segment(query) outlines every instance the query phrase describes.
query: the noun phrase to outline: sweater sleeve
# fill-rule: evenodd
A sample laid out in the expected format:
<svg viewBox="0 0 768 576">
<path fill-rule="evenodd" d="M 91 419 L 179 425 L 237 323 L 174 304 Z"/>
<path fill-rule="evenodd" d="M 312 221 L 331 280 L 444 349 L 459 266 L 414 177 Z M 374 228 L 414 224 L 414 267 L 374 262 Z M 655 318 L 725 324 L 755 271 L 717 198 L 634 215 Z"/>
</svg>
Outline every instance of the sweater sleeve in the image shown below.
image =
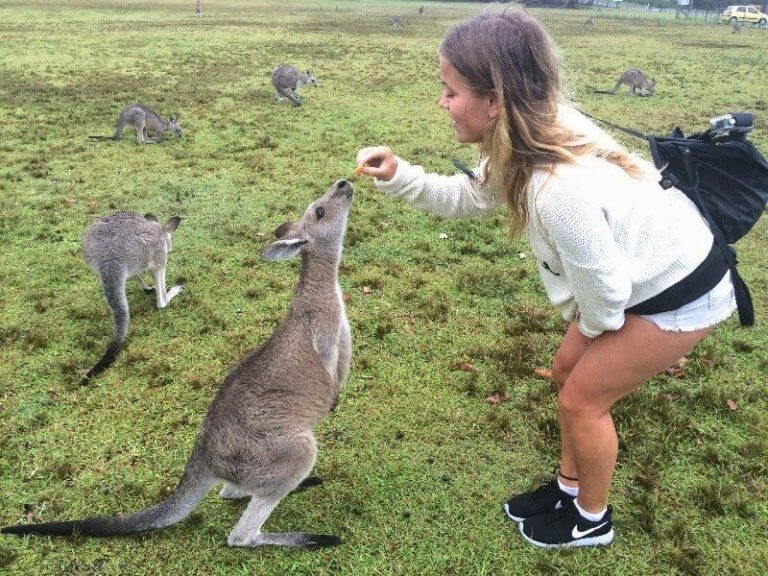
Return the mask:
<svg viewBox="0 0 768 576">
<path fill-rule="evenodd" d="M 413 165 L 398 157 L 396 174 L 390 181 L 375 179 L 374 183 L 380 191 L 392 197 L 399 198 L 416 208 L 427 211 L 442 217 L 455 218 L 476 216 L 491 210 L 498 205 L 498 201 L 488 188 L 477 179 L 470 179 L 468 175 L 460 174 L 448 176 L 424 172 L 423 166 Z M 482 163 L 473 173 L 480 174 L 483 167 Z"/>
<path fill-rule="evenodd" d="M 616 242 L 604 212 L 585 195 L 564 184 L 562 180 L 557 179 L 548 188 L 545 198 L 539 205 L 539 219 L 561 260 L 565 276 L 579 310 L 578 325 L 580 332 L 591 339 L 608 330 L 613 331 L 621 328 L 624 323 L 624 311 L 632 292 L 632 284 L 628 266 Z"/>
</svg>

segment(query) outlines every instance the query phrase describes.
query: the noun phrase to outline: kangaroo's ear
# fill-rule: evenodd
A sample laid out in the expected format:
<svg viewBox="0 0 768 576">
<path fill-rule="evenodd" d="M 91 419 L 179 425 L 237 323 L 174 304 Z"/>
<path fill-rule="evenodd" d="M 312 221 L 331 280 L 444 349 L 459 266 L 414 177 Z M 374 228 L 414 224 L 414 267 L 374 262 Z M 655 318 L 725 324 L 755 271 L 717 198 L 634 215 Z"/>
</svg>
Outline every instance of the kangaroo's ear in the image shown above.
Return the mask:
<svg viewBox="0 0 768 576">
<path fill-rule="evenodd" d="M 291 230 L 294 226 L 295 223 L 291 221 L 286 221 L 280 225 L 274 230 L 274 234 L 276 238 L 280 239 L 287 235 Z"/>
<path fill-rule="evenodd" d="M 174 216 L 167 221 L 163 227 L 166 232 L 172 232 L 176 230 L 181 222 L 181 218 L 178 216 Z"/>
<path fill-rule="evenodd" d="M 158 222 L 158 221 L 155 215 L 151 213 L 146 213 L 144 216 L 145 219 L 154 222 Z"/>
<path fill-rule="evenodd" d="M 172 123 L 177 121 L 177 117 L 175 115 L 171 115 L 169 118 L 169 121 L 172 122 Z"/>
<path fill-rule="evenodd" d="M 270 244 L 263 250 L 262 255 L 265 259 L 273 261 L 278 260 L 282 260 L 294 257 L 308 241 L 308 240 L 301 238 L 294 238 L 292 239 L 278 240 Z"/>
</svg>

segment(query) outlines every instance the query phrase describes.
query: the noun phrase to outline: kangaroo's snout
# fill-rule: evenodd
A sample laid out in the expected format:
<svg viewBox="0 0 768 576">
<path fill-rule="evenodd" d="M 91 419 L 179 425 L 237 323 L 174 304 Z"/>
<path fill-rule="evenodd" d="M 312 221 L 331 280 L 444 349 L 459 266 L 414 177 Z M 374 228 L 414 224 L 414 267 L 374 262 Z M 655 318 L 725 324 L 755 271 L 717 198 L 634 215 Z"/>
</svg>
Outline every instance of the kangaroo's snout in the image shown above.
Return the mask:
<svg viewBox="0 0 768 576">
<path fill-rule="evenodd" d="M 334 185 L 336 193 L 347 197 L 351 197 L 353 193 L 353 188 L 352 183 L 348 181 L 343 179 L 339 179 Z"/>
</svg>

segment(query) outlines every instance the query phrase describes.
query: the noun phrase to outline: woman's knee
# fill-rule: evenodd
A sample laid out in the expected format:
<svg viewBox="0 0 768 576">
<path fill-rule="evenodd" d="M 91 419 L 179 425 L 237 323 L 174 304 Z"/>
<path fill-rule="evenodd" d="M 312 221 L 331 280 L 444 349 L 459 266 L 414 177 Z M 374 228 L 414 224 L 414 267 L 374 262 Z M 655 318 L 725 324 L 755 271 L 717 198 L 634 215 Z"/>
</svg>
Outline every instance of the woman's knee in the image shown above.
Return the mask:
<svg viewBox="0 0 768 576">
<path fill-rule="evenodd" d="M 557 394 L 558 411 L 563 415 L 571 417 L 591 417 L 600 416 L 610 411 L 610 405 L 606 405 L 605 403 L 589 397 L 589 396 L 579 392 L 576 386 L 561 386 Z"/>
<path fill-rule="evenodd" d="M 560 389 L 563 387 L 575 365 L 575 363 L 565 358 L 561 355 L 556 355 L 552 364 L 552 376 Z"/>
</svg>

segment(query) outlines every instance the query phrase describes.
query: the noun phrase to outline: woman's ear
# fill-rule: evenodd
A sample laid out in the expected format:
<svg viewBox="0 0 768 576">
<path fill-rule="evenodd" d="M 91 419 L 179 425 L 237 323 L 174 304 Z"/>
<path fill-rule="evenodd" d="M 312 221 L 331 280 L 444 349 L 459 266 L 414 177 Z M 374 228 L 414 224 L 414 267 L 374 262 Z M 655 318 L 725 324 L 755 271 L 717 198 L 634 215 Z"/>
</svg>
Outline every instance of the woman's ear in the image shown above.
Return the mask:
<svg viewBox="0 0 768 576">
<path fill-rule="evenodd" d="M 492 90 L 489 95 L 489 107 L 488 112 L 490 119 L 496 119 L 499 115 L 500 109 L 500 105 L 497 90 Z"/>
</svg>

